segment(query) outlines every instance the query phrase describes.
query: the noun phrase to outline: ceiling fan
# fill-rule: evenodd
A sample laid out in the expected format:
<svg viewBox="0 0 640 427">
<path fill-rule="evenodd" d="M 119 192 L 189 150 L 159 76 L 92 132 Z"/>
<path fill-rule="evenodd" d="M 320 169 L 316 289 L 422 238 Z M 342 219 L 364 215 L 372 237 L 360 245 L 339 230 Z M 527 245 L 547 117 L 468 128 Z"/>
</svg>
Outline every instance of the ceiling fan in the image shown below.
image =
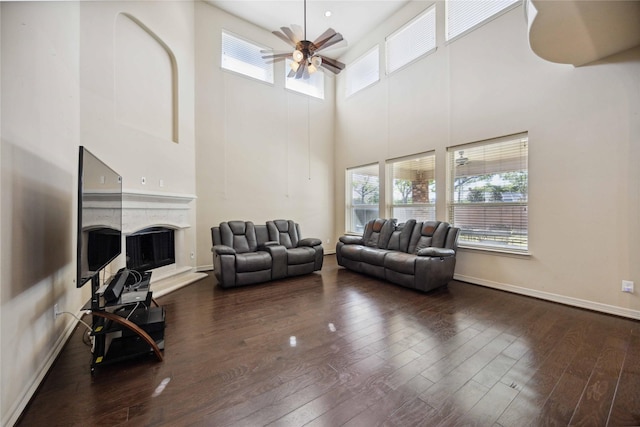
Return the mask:
<svg viewBox="0 0 640 427">
<path fill-rule="evenodd" d="M 462 151 L 459 151 L 459 158 L 455 159 L 455 160 L 457 166 L 462 166 L 466 165 L 469 161 L 470 160 L 466 157 L 462 157 L 464 156 L 464 151 L 460 150 Z"/>
<path fill-rule="evenodd" d="M 345 64 L 339 61 L 327 57 L 317 53 L 344 40 L 342 35 L 331 28 L 328 29 L 313 42 L 306 40 L 306 0 L 304 0 L 304 29 L 298 25 L 292 24 L 291 28 L 285 27 L 280 27 L 281 31 L 276 30 L 272 32 L 276 36 L 284 41 L 295 49 L 293 52 L 275 52 L 271 50 L 262 50 L 262 58 L 273 62 L 283 60 L 287 58 L 292 60 L 291 65 L 291 70 L 287 77 L 298 79 L 308 79 L 310 75 L 322 67 L 336 74 L 345 68 Z"/>
</svg>

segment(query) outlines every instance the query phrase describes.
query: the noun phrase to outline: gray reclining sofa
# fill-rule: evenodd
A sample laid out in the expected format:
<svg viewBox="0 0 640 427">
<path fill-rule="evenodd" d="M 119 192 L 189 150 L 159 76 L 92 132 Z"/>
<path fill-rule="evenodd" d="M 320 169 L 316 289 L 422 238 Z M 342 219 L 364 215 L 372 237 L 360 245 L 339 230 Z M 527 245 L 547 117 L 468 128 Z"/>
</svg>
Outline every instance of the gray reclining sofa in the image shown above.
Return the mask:
<svg viewBox="0 0 640 427">
<path fill-rule="evenodd" d="M 213 257 L 214 273 L 221 287 L 226 288 L 246 285 L 311 273 L 322 268 L 324 251 L 320 239 L 314 238 L 302 239 L 299 224 L 289 220 L 267 221 L 265 225 L 256 225 L 250 221 L 228 221 L 211 228 L 213 247 Z"/>
<path fill-rule="evenodd" d="M 459 229 L 445 222 L 435 221 L 418 222 L 414 219 L 407 220 L 405 223 L 398 225 L 395 219 L 384 219 L 378 218 L 367 223 L 362 237 L 350 235 L 341 236 L 336 245 L 336 255 L 338 264 L 351 270 L 373 276 L 393 283 L 425 292 L 447 284 L 453 277 L 455 265 Z"/>
</svg>

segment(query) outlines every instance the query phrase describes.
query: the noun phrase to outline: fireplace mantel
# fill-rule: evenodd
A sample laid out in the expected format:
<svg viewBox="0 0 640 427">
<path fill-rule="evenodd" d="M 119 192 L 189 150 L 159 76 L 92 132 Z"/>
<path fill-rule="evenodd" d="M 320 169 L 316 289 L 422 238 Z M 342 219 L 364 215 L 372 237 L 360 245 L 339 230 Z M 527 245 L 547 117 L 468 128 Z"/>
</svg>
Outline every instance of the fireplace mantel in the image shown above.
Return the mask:
<svg viewBox="0 0 640 427">
<path fill-rule="evenodd" d="M 191 227 L 189 220 L 191 207 L 190 203 L 196 199 L 195 195 L 135 191 L 127 190 L 123 190 L 122 200 L 123 206 L 123 216 L 122 221 L 123 233 L 126 235 L 131 234 L 137 231 L 154 226 L 162 226 L 177 229 L 183 229 Z"/>
</svg>

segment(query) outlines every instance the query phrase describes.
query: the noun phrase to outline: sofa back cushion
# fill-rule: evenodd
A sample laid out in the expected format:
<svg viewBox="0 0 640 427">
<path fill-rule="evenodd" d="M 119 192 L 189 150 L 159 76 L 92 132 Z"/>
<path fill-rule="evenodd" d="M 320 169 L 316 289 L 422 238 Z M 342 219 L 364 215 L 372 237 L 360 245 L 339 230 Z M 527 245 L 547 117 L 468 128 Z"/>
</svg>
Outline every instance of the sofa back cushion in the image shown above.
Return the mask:
<svg viewBox="0 0 640 427">
<path fill-rule="evenodd" d="M 288 249 L 297 247 L 300 239 L 299 227 L 291 220 L 285 220 L 280 219 L 272 221 L 267 221 L 266 225 L 269 232 L 269 238 L 271 241 L 275 241 L 284 246 Z"/>
<path fill-rule="evenodd" d="M 244 253 L 257 251 L 257 239 L 254 224 L 250 221 L 230 221 L 220 223 L 220 236 L 223 245 L 229 246 L 236 250 L 237 253 Z"/>
<path fill-rule="evenodd" d="M 411 236 L 416 223 L 416 219 L 408 219 L 405 223 L 399 224 L 395 227 L 395 230 L 393 231 L 387 246 L 387 249 L 392 250 L 407 252 Z"/>
<path fill-rule="evenodd" d="M 363 235 L 363 239 L 365 246 L 383 249 L 386 249 L 390 238 L 396 227 L 396 219 L 385 219 L 379 218 L 369 221 L 366 225 Z"/>
<path fill-rule="evenodd" d="M 449 223 L 437 221 L 426 221 L 424 222 L 417 222 L 414 227 L 410 242 L 408 248 L 408 253 L 416 254 L 421 249 L 429 247 L 433 247 L 444 248 L 448 230 L 450 227 Z"/>
</svg>

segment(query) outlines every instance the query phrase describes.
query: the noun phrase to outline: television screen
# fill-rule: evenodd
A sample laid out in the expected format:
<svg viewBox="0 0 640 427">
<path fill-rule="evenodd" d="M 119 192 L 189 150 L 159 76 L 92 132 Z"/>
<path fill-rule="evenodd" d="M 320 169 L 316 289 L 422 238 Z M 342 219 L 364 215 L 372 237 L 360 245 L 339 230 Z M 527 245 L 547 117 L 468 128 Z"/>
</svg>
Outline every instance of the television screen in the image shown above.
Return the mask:
<svg viewBox="0 0 640 427">
<path fill-rule="evenodd" d="M 90 280 L 103 269 L 121 253 L 122 238 L 121 234 L 122 226 L 122 181 L 120 175 L 109 167 L 84 147 L 80 146 L 79 153 L 78 202 L 77 287 L 80 287 Z"/>
</svg>

